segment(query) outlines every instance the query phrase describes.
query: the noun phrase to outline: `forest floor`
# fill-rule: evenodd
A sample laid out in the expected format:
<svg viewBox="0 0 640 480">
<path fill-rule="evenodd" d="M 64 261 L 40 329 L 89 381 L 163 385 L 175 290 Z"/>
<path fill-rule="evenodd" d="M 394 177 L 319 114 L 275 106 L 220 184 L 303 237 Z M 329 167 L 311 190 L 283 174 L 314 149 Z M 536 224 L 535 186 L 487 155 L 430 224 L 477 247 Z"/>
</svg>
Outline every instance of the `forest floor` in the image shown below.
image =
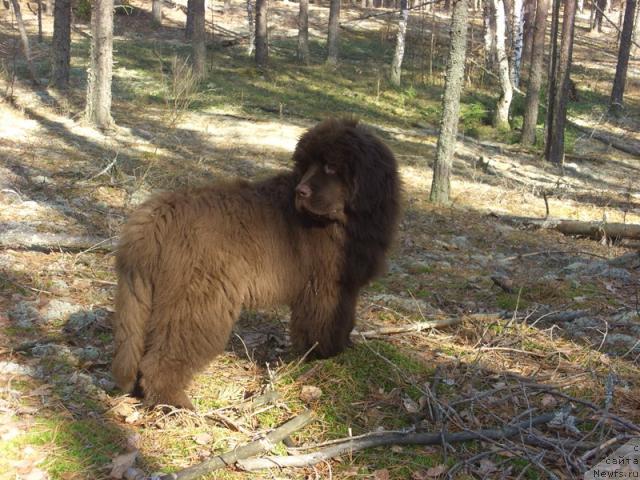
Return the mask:
<svg viewBox="0 0 640 480">
<path fill-rule="evenodd" d="M 115 389 L 109 373 L 114 285 L 113 255 L 98 246 L 77 251 L 44 251 L 3 243 L 0 254 L 0 478 L 33 479 L 109 478 L 114 457 L 122 465 L 133 459 L 117 455 L 136 450 L 136 466 L 147 472 L 178 470 L 248 442 L 309 407 L 317 419 L 291 438 L 299 446 L 380 430 L 479 431 L 566 408 L 567 414 L 516 438 L 365 450 L 311 467 L 248 474 L 231 467 L 217 472 L 214 478 L 475 478 L 582 478 L 582 472 L 640 430 L 640 259 L 635 243 L 574 238 L 549 230 L 529 230 L 501 220 L 503 214 L 544 218 L 546 193 L 552 217 L 640 224 L 640 158 L 625 154 L 577 129 L 568 129 L 568 154 L 563 168 L 544 163 L 538 148 L 524 149 L 515 144 L 523 100 L 514 101 L 514 132 L 496 131 L 489 126 L 497 87 L 473 62 L 468 65 L 450 207 L 435 207 L 428 202 L 447 40 L 446 14 L 415 14 L 411 23 L 402 89 L 389 86 L 386 72 L 393 49 L 393 16 L 361 17 L 383 11 L 344 10 L 340 64 L 336 70 L 322 65 L 327 8 L 311 4 L 312 66 L 295 64 L 297 3 L 271 3 L 271 69 L 258 73 L 246 53 L 246 14 L 240 1 L 223 15 L 221 2 L 213 2 L 214 35 L 209 51 L 211 73 L 200 88 L 191 84 L 181 62 L 190 52 L 181 30 L 184 5 L 169 7 L 164 28 L 152 28 L 146 4 L 134 1 L 133 14 L 116 16 L 113 115 L 118 126 L 114 132 L 101 133 L 82 123 L 88 26 L 79 22 L 73 32 L 72 88 L 67 96 L 28 85 L 11 17 L 3 10 L 0 25 L 4 99 L 0 104 L 0 237 L 59 236 L 114 239 L 127 214 L 152 192 L 231 177 L 260 178 L 289 167 L 291 153 L 301 132 L 329 114 L 356 114 L 373 127 L 398 156 L 405 191 L 403 220 L 388 272 L 365 290 L 358 307 L 358 331 L 413 325 L 424 320 L 455 319 L 457 324 L 440 329 L 356 338 L 354 347 L 331 360 L 303 363 L 289 353 L 286 310 L 244 312 L 228 348 L 188 389 L 198 413 L 147 411 Z M 604 115 L 616 60 L 614 31 L 592 39 L 580 24 L 575 54 L 578 99 L 569 106 L 573 121 L 630 143 L 640 142 L 640 74 L 637 60 L 630 64 L 625 118 L 613 120 Z M 38 69 L 46 85 L 51 19 L 45 16 L 45 44 L 37 44 L 35 18 L 23 2 Z M 279 400 L 247 413 L 237 406 L 270 388 L 278 392 Z M 476 13 L 470 52 L 479 51 L 480 19 Z"/>
</svg>

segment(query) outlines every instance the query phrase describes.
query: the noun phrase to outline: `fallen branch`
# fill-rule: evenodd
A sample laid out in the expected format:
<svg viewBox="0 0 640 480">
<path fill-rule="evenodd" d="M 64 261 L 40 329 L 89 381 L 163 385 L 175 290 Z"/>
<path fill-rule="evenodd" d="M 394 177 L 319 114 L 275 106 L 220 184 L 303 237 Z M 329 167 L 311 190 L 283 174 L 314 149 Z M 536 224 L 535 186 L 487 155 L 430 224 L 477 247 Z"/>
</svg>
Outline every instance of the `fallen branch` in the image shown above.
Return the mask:
<svg viewBox="0 0 640 480">
<path fill-rule="evenodd" d="M 461 322 L 461 317 L 453 317 L 444 319 L 430 321 L 418 322 L 413 324 L 387 327 L 383 327 L 378 329 L 361 332 L 354 330 L 350 335 L 361 338 L 376 338 L 387 335 L 402 333 L 415 332 L 449 326 L 457 324 Z"/>
<path fill-rule="evenodd" d="M 575 235 L 584 236 L 596 239 L 600 239 L 604 237 L 613 238 L 622 238 L 640 240 L 640 225 L 634 224 L 613 223 L 601 222 L 586 222 L 574 220 L 556 219 L 539 219 L 537 218 L 492 214 L 499 219 L 505 222 L 543 229 L 554 229 L 566 235 Z"/>
<path fill-rule="evenodd" d="M 548 413 L 524 421 L 512 426 L 499 429 L 488 429 L 477 431 L 467 431 L 452 433 L 414 433 L 390 432 L 374 433 L 354 439 L 347 438 L 341 443 L 307 454 L 288 456 L 273 456 L 260 458 L 240 460 L 236 464 L 244 470 L 249 471 L 278 467 L 302 467 L 316 464 L 347 453 L 351 453 L 368 448 L 391 445 L 431 445 L 478 440 L 495 440 L 512 437 L 532 426 L 547 423 L 556 417 L 557 413 Z"/>
<path fill-rule="evenodd" d="M 157 478 L 160 480 L 192 480 L 211 473 L 211 472 L 233 464 L 239 461 L 273 449 L 276 444 L 296 431 L 301 429 L 313 420 L 313 416 L 311 411 L 306 411 L 298 416 L 290 420 L 266 435 L 262 438 L 240 447 L 220 455 L 216 456 L 201 463 L 187 468 L 178 472 L 164 475 Z"/>
<path fill-rule="evenodd" d="M 85 235 L 74 235 L 29 231 L 18 231 L 17 230 L 0 233 L 0 248 L 20 250 L 28 250 L 46 252 L 62 251 L 69 252 L 83 252 L 92 251 L 109 252 L 114 250 L 116 242 L 116 238 L 102 238 Z"/>
</svg>

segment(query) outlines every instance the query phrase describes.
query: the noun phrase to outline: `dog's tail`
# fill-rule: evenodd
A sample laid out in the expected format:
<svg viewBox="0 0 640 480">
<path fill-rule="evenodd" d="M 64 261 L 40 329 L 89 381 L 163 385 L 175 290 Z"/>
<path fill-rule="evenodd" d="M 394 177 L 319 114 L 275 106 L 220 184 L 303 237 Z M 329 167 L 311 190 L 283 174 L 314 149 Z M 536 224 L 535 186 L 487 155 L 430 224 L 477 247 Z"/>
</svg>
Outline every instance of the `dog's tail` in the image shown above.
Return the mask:
<svg viewBox="0 0 640 480">
<path fill-rule="evenodd" d="M 144 353 L 146 332 L 151 311 L 153 290 L 152 277 L 157 264 L 159 253 L 154 234 L 154 216 L 144 206 L 132 215 L 122 232 L 118 249 L 116 265 L 118 276 L 118 283 L 116 295 L 116 313 L 113 323 L 113 329 L 115 349 L 112 365 L 112 374 L 118 386 L 125 392 L 135 392 L 139 378 L 139 365 Z"/>
</svg>

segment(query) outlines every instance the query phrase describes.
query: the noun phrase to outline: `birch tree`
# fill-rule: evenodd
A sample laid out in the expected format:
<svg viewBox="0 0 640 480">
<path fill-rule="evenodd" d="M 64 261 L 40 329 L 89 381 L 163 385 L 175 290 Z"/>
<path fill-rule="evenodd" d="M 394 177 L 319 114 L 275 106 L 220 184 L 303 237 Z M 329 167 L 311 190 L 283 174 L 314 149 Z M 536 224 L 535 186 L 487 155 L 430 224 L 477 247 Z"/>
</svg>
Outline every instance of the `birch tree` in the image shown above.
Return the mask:
<svg viewBox="0 0 640 480">
<path fill-rule="evenodd" d="M 512 27 L 513 43 L 511 69 L 511 78 L 513 87 L 518 88 L 520 81 L 520 75 L 522 58 L 524 31 L 524 4 L 523 0 L 514 0 L 513 5 L 513 22 Z"/>
<path fill-rule="evenodd" d="M 440 132 L 437 144 L 432 185 L 430 195 L 430 201 L 440 204 L 448 203 L 450 195 L 450 181 L 451 171 L 456 142 L 460 104 L 460 94 L 462 88 L 466 54 L 468 15 L 468 0 L 453 0 L 454 4 L 451 23 L 451 39 L 446 71 L 445 87 L 442 102 L 442 114 L 440 126 Z"/>
<path fill-rule="evenodd" d="M 400 5 L 401 12 L 396 41 L 396 48 L 392 62 L 390 79 L 392 84 L 396 86 L 400 86 L 402 61 L 404 56 L 406 32 L 409 14 L 408 4 L 408 0 L 401 0 Z"/>
<path fill-rule="evenodd" d="M 501 95 L 497 103 L 494 124 L 495 128 L 509 129 L 509 112 L 513 94 L 508 57 L 506 50 L 506 18 L 504 0 L 493 0 L 496 22 L 496 51 L 498 66 L 498 74 L 501 91 Z"/>
<path fill-rule="evenodd" d="M 254 10 L 252 0 L 246 0 L 246 7 L 248 23 L 248 37 L 249 35 L 247 53 L 249 56 L 253 53 L 255 46 L 255 39 L 254 16 Z"/>
</svg>

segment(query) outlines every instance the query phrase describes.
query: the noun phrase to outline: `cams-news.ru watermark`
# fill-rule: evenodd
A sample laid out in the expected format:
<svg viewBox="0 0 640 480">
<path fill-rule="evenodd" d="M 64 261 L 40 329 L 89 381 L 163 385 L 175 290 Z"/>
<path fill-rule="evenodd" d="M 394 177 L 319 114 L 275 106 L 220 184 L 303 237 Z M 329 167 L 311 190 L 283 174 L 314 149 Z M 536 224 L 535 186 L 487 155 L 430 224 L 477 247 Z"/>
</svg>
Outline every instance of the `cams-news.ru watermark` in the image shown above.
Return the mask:
<svg viewBox="0 0 640 480">
<path fill-rule="evenodd" d="M 599 463 L 585 473 L 584 480 L 612 479 L 636 479 L 640 480 L 640 438 L 632 440 L 618 449 Z"/>
</svg>

